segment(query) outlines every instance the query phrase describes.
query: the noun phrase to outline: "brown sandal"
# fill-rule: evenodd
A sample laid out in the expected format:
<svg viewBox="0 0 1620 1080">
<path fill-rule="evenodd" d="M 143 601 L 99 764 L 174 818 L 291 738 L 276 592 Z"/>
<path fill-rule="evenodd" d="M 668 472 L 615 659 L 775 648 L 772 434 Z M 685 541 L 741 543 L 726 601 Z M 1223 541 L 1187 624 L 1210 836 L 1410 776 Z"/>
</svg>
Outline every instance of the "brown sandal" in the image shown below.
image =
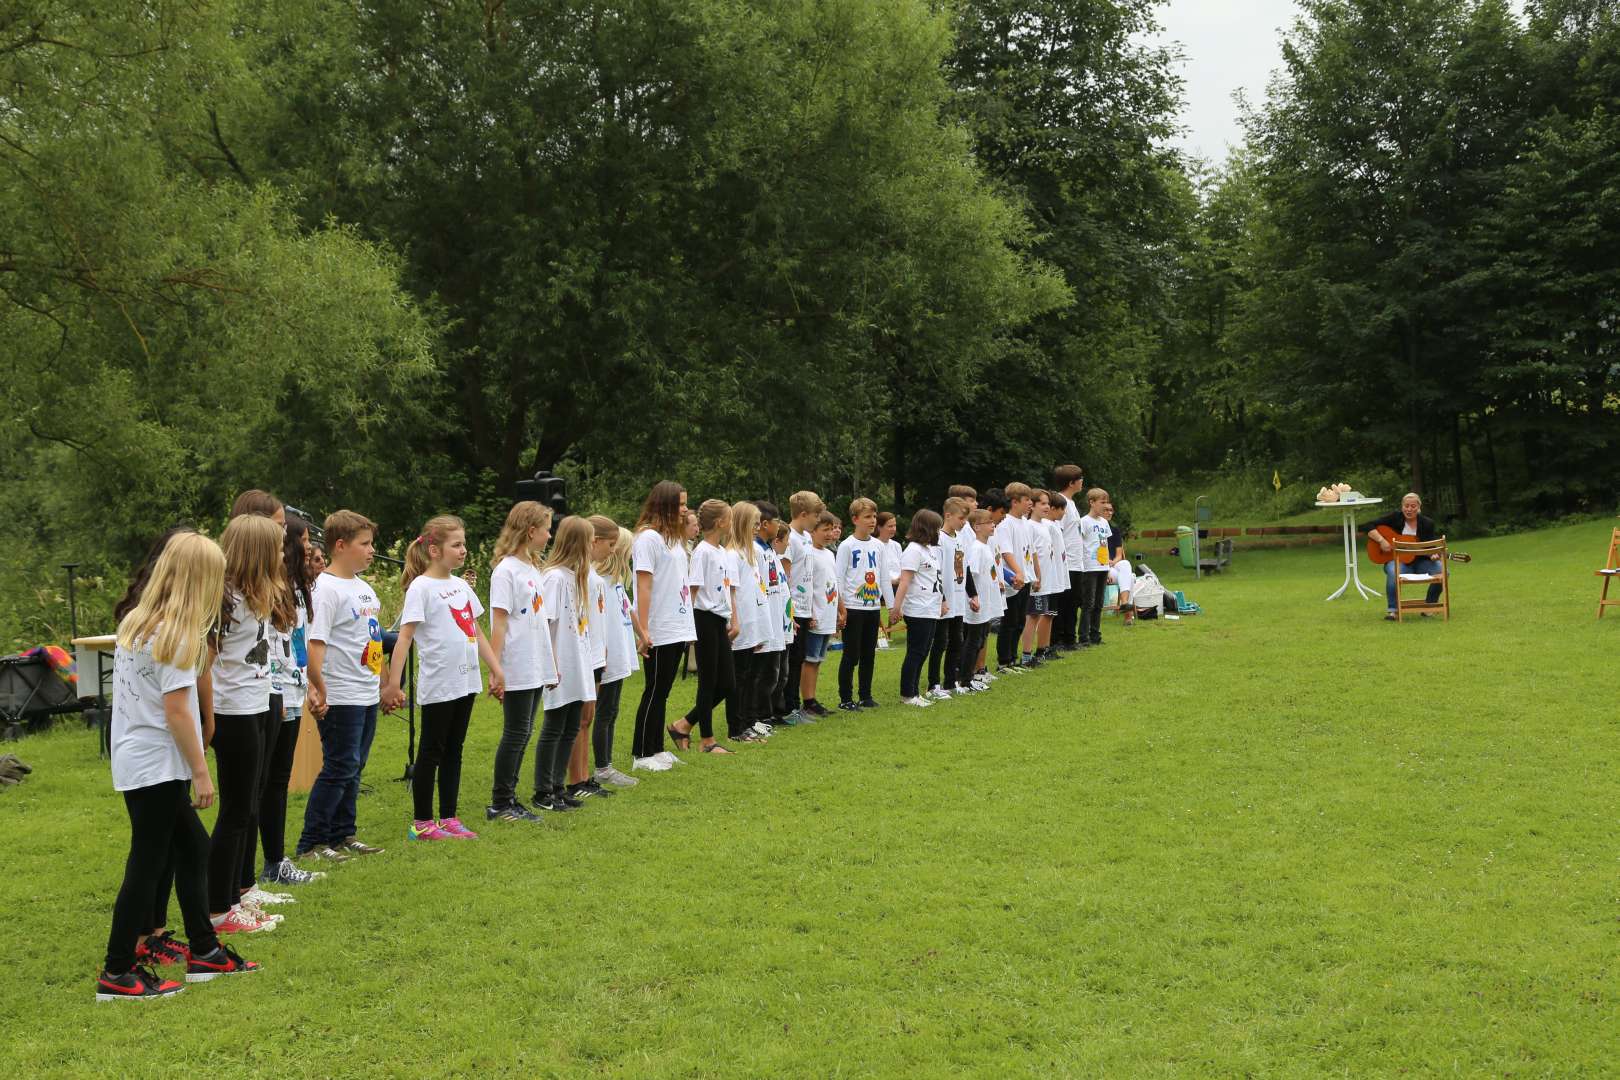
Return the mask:
<svg viewBox="0 0 1620 1080">
<path fill-rule="evenodd" d="M 713 743 L 701 746 L 701 752 L 708 753 L 713 753 L 729 755 L 734 755 L 734 752 L 724 747 L 717 743 Z"/>
<path fill-rule="evenodd" d="M 675 743 L 677 749 L 685 751 L 690 749 L 691 728 L 684 734 L 679 732 L 671 725 L 666 725 L 666 732 Z"/>
</svg>

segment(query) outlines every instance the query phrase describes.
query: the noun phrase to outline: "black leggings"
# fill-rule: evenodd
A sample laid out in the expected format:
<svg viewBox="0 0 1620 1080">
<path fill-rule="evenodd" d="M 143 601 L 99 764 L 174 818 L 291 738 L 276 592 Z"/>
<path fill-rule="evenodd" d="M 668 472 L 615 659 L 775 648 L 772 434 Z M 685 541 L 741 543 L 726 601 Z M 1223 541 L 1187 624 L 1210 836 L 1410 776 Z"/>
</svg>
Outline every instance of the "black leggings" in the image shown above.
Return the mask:
<svg viewBox="0 0 1620 1080">
<path fill-rule="evenodd" d="M 497 747 L 492 788 L 491 805 L 498 807 L 510 806 L 516 799 L 516 787 L 523 757 L 532 735 L 535 716 L 542 699 L 542 691 L 539 687 L 521 690 L 507 690 L 502 700 L 503 712 L 503 731 Z"/>
<path fill-rule="evenodd" d="M 258 785 L 254 798 L 254 823 L 243 846 L 239 882 L 240 889 L 244 891 L 253 888 L 257 879 L 256 858 L 260 833 L 262 832 L 263 810 L 270 766 L 279 741 L 279 730 L 282 713 L 281 695 L 272 694 L 270 698 L 270 710 L 259 730 L 262 738 Z M 290 778 L 290 750 L 286 774 Z"/>
<path fill-rule="evenodd" d="M 413 812 L 417 821 L 432 819 L 435 784 L 437 779 L 440 818 L 455 818 L 457 814 L 463 748 L 476 695 L 470 693 L 460 698 L 422 705 L 419 748 L 412 775 Z"/>
<path fill-rule="evenodd" d="M 754 711 L 757 700 L 757 688 L 763 662 L 763 654 L 747 649 L 732 652 L 736 684 L 725 704 L 728 738 L 736 739 L 759 718 Z"/>
<path fill-rule="evenodd" d="M 1080 605 L 1080 620 L 1078 632 L 1078 642 L 1088 644 L 1096 644 L 1101 642 L 1100 627 L 1101 608 L 1109 574 L 1105 571 L 1086 571 L 1081 574 Z"/>
<path fill-rule="evenodd" d="M 637 709 L 635 730 L 632 743 L 632 755 L 637 758 L 651 757 L 665 750 L 666 704 L 687 647 L 686 642 L 673 642 L 651 648 L 646 659 L 643 690 Z"/>
<path fill-rule="evenodd" d="M 271 730 L 266 742 L 268 750 L 258 823 L 265 869 L 279 864 L 285 856 L 285 825 L 288 791 L 301 720 L 299 718 L 285 719 L 280 696 L 273 696 L 269 725 Z M 253 870 L 252 848 L 249 844 L 247 866 L 249 873 Z M 245 878 L 245 887 L 251 887 L 254 881 Z"/>
<path fill-rule="evenodd" d="M 1067 573 L 1069 587 L 1059 596 L 1054 623 L 1052 639 L 1055 644 L 1073 647 L 1077 642 L 1077 624 L 1079 611 L 1082 571 L 1070 569 Z"/>
<path fill-rule="evenodd" d="M 959 679 L 963 621 L 961 617 L 940 619 L 935 634 L 928 659 L 929 687 L 939 686 L 951 691 L 963 679 Z"/>
<path fill-rule="evenodd" d="M 208 914 L 207 884 L 210 844 L 208 833 L 190 803 L 189 786 L 185 781 L 173 780 L 123 793 L 132 831 L 123 882 L 115 901 L 106 957 L 106 970 L 116 976 L 130 970 L 135 964 L 135 952 L 140 936 L 154 928 L 143 925 L 151 919 L 153 899 L 166 868 L 172 869 L 190 948 L 199 955 L 214 951 L 218 943 Z"/>
<path fill-rule="evenodd" d="M 900 680 L 900 692 L 902 699 L 910 699 L 919 696 L 919 683 L 922 670 L 931 648 L 940 620 L 936 619 L 908 617 L 904 619 L 907 633 L 906 654 L 902 664 Z"/>
<path fill-rule="evenodd" d="M 847 609 L 846 624 L 842 634 L 843 646 L 838 673 L 838 685 L 841 702 L 871 699 L 880 611 L 874 609 Z M 857 663 L 859 667 L 859 699 L 853 695 L 853 677 Z"/>
<path fill-rule="evenodd" d="M 977 671 L 977 660 L 979 651 L 987 641 L 989 629 L 989 623 L 969 624 L 964 623 L 957 671 L 958 683 L 965 686 L 971 681 Z"/>
<path fill-rule="evenodd" d="M 784 715 L 798 710 L 801 706 L 800 693 L 800 685 L 808 635 L 812 626 L 812 620 L 807 618 L 795 618 L 796 632 L 788 650 L 788 676 L 783 699 Z"/>
<path fill-rule="evenodd" d="M 584 702 L 577 701 L 544 710 L 535 758 L 535 800 L 548 793 L 562 791 L 565 784 L 567 767 L 574 744 L 580 733 Z"/>
<path fill-rule="evenodd" d="M 613 744 L 617 717 L 625 678 L 600 684 L 597 689 L 596 709 L 592 734 L 594 763 L 597 770 L 611 766 Z"/>
<path fill-rule="evenodd" d="M 216 714 L 213 742 L 218 813 L 211 839 L 208 863 L 208 904 L 211 914 L 222 914 L 238 903 L 244 859 L 250 859 L 257 836 L 257 821 L 264 767 L 266 726 L 270 719 L 267 712 L 245 716 Z"/>
<path fill-rule="evenodd" d="M 1010 665 L 1020 659 L 1020 640 L 1025 628 L 1026 616 L 1031 589 L 1027 584 L 1015 594 L 1007 598 L 1006 609 L 1002 616 L 997 636 L 997 663 L 1002 666 Z"/>
<path fill-rule="evenodd" d="M 710 611 L 698 610 L 694 614 L 697 636 L 698 685 L 695 703 L 686 716 L 689 725 L 698 730 L 703 739 L 713 738 L 713 710 L 725 701 L 737 685 L 736 672 L 726 618 Z"/>
</svg>

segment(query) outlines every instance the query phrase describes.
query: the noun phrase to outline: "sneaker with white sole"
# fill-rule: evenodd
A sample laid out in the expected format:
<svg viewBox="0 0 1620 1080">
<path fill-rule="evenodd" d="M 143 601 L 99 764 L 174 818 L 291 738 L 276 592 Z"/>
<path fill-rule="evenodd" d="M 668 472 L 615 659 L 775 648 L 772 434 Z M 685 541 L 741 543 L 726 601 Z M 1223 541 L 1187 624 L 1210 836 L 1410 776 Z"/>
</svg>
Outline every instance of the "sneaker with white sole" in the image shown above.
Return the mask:
<svg viewBox="0 0 1620 1080">
<path fill-rule="evenodd" d="M 901 698 L 901 704 L 922 708 L 932 707 L 933 701 L 920 694 L 912 698 Z"/>
<path fill-rule="evenodd" d="M 253 933 L 274 931 L 280 921 L 260 918 L 238 905 L 223 915 L 210 918 L 216 935 L 235 933 Z"/>
<path fill-rule="evenodd" d="M 663 771 L 670 771 L 672 766 L 655 756 L 634 758 L 632 764 L 632 771 L 648 771 L 652 772 Z"/>
<path fill-rule="evenodd" d="M 966 696 L 973 692 L 972 686 L 958 685 L 952 689 L 949 693 L 955 696 Z"/>
<path fill-rule="evenodd" d="M 925 696 L 933 701 L 944 701 L 950 699 L 951 694 L 940 687 L 937 686 L 930 689 Z"/>
<path fill-rule="evenodd" d="M 672 752 L 666 750 L 658 753 L 655 758 L 668 766 L 683 765 L 687 763 Z"/>
<path fill-rule="evenodd" d="M 244 899 L 238 903 L 237 907 L 248 915 L 261 921 L 266 921 L 279 924 L 285 920 L 285 914 L 267 912 L 263 907 L 256 903 Z"/>
<path fill-rule="evenodd" d="M 597 783 L 617 787 L 631 787 L 637 785 L 639 781 L 623 773 L 610 765 L 595 770 L 592 774 Z"/>
<path fill-rule="evenodd" d="M 257 907 L 262 907 L 272 905 L 296 903 L 296 899 L 292 894 L 270 892 L 255 885 L 242 895 L 241 900 Z"/>
<path fill-rule="evenodd" d="M 260 877 L 260 883 L 268 885 L 302 885 L 323 879 L 327 875 L 322 871 L 309 871 L 299 868 L 289 859 L 284 857 L 278 864 L 266 867 Z"/>
<path fill-rule="evenodd" d="M 774 729 L 771 725 L 761 721 L 753 724 L 749 730 L 765 738 L 769 738 L 774 733 Z"/>
</svg>

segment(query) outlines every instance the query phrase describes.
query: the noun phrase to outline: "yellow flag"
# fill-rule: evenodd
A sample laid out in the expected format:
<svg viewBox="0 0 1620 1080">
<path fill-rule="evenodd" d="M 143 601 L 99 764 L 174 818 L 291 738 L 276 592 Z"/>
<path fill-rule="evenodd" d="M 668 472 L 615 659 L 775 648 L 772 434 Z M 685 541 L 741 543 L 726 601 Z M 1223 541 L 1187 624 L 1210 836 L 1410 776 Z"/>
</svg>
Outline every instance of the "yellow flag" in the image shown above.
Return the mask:
<svg viewBox="0 0 1620 1080">
<path fill-rule="evenodd" d="M 1274 491 L 1280 491 L 1281 486 L 1282 486 L 1279 473 L 1278 471 L 1274 469 L 1273 482 Z"/>
</svg>

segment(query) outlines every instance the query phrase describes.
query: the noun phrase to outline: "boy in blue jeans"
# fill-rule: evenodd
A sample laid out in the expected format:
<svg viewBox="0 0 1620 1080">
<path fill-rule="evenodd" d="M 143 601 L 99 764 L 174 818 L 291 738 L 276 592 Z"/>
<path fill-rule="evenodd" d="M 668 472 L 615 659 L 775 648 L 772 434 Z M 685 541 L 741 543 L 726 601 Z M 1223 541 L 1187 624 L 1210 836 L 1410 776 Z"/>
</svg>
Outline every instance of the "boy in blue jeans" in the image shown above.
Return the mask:
<svg viewBox="0 0 1620 1080">
<path fill-rule="evenodd" d="M 342 862 L 351 855 L 381 854 L 382 849 L 361 842 L 356 835 L 357 802 L 361 777 L 375 735 L 384 652 L 379 601 L 368 583 L 358 576 L 373 561 L 375 525 L 363 516 L 350 510 L 340 510 L 327 517 L 323 527 L 329 565 L 316 581 L 308 634 L 308 708 L 317 716 L 323 755 L 322 768 L 311 789 L 296 857 Z"/>
</svg>

